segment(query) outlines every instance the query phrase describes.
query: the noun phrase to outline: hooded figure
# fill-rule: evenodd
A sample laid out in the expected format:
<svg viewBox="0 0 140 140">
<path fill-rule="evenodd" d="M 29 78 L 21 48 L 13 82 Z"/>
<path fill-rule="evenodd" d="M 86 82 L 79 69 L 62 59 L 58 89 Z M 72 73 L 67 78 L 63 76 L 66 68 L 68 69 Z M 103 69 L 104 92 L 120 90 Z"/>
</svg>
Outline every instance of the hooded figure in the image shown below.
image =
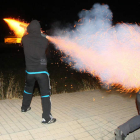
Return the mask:
<svg viewBox="0 0 140 140">
<path fill-rule="evenodd" d="M 43 38 L 41 34 L 41 30 L 40 23 L 36 20 L 34 20 L 28 25 L 27 30 L 28 34 L 24 36 L 23 35 L 22 42 L 24 50 L 26 66 L 26 81 L 23 95 L 23 99 L 22 103 L 21 112 L 25 112 L 30 110 L 31 109 L 30 105 L 31 103 L 33 90 L 35 81 L 37 81 L 39 85 L 41 94 L 42 106 L 43 113 L 42 114 L 42 123 L 53 123 L 57 120 L 51 116 L 51 102 L 50 97 L 51 93 L 50 88 L 51 90 L 50 83 L 49 74 L 47 70 L 47 60 L 45 52 L 47 48 L 48 41 L 44 36 Z"/>
<path fill-rule="evenodd" d="M 45 38 L 41 36 L 41 32 L 40 28 L 41 30 L 40 24 L 37 20 L 34 20 L 28 25 L 27 29 L 28 35 L 27 35 L 22 38 L 22 42 L 24 47 L 25 60 L 26 64 L 26 70 L 29 71 L 35 71 L 46 70 L 47 60 L 45 52 L 48 46 L 47 47 L 48 42 L 49 41 Z"/>
</svg>

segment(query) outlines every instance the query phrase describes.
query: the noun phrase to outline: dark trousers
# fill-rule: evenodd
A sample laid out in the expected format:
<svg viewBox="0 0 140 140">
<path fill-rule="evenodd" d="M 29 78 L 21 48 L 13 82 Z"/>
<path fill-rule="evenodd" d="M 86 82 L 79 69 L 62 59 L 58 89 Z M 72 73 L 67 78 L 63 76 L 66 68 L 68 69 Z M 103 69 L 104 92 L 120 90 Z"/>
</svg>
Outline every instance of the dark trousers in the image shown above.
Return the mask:
<svg viewBox="0 0 140 140">
<path fill-rule="evenodd" d="M 35 82 L 36 81 L 38 82 L 40 89 L 42 104 L 42 108 L 43 112 L 42 114 L 42 118 L 44 118 L 48 121 L 49 121 L 51 117 L 50 118 L 51 112 L 51 101 L 50 99 L 51 91 L 49 75 L 45 73 L 39 72 L 41 73 L 33 72 L 29 72 L 29 74 L 28 72 L 26 76 L 26 80 L 23 96 L 22 107 L 20 108 L 25 109 L 27 109 L 30 105 L 31 103 L 33 90 Z"/>
<path fill-rule="evenodd" d="M 138 129 L 139 127 L 140 129 L 140 92 L 138 92 L 136 96 L 136 101 L 138 112 L 139 115 L 135 116 L 129 120 L 125 123 L 119 126 L 119 128 L 124 134 L 126 136 L 131 132 L 132 132 Z"/>
</svg>

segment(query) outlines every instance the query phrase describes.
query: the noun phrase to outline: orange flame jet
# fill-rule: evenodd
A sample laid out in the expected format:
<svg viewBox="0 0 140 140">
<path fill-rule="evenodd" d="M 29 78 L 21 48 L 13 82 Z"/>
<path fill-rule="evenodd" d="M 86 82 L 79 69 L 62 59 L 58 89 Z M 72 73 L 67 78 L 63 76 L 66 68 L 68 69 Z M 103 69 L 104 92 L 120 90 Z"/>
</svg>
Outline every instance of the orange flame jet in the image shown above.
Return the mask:
<svg viewBox="0 0 140 140">
<path fill-rule="evenodd" d="M 14 31 L 15 36 L 20 38 L 24 35 L 25 29 L 26 26 L 27 28 L 28 24 L 29 23 L 21 22 L 19 21 L 14 19 L 8 18 L 6 18 L 2 19 L 6 22 L 11 30 Z"/>
</svg>

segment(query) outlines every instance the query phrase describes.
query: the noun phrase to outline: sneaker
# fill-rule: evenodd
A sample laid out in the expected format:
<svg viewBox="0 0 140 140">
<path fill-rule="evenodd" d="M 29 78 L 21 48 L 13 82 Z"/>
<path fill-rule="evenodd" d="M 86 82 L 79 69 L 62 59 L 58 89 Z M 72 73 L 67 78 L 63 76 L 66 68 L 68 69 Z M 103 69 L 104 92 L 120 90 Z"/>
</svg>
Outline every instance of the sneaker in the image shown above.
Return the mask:
<svg viewBox="0 0 140 140">
<path fill-rule="evenodd" d="M 56 118 L 52 118 L 48 121 L 46 121 L 43 117 L 42 119 L 42 123 L 46 123 L 50 124 L 56 122 Z"/>
<path fill-rule="evenodd" d="M 31 107 L 26 108 L 28 109 L 22 109 L 21 107 L 21 112 L 26 112 L 32 109 L 31 108 Z"/>
<path fill-rule="evenodd" d="M 126 137 L 123 133 L 118 127 L 117 130 L 116 128 L 114 134 L 115 132 L 115 140 L 125 140 Z"/>
</svg>

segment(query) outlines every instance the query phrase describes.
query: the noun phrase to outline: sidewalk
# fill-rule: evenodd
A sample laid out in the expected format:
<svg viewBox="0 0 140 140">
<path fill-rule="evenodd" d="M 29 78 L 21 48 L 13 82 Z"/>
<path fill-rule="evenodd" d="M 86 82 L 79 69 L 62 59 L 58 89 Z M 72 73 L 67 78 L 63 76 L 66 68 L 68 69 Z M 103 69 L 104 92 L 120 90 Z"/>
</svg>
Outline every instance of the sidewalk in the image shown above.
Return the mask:
<svg viewBox="0 0 140 140">
<path fill-rule="evenodd" d="M 42 113 L 40 96 L 34 97 L 31 104 L 31 110 L 25 113 L 21 113 L 20 109 L 21 107 L 22 99 L 0 100 L 0 140 L 114 140 L 114 129 L 119 125 L 125 122 L 134 116 L 138 114 L 135 105 L 135 98 L 123 97 L 119 92 L 118 94 L 114 93 L 109 94 L 104 91 L 98 90 L 94 90 L 92 91 L 78 92 L 72 93 L 56 94 L 51 96 L 52 106 L 52 115 L 57 118 L 57 122 L 53 124 L 41 124 L 41 117 Z M 140 129 L 133 133 L 129 134 L 125 140 L 140 140 Z"/>
</svg>

